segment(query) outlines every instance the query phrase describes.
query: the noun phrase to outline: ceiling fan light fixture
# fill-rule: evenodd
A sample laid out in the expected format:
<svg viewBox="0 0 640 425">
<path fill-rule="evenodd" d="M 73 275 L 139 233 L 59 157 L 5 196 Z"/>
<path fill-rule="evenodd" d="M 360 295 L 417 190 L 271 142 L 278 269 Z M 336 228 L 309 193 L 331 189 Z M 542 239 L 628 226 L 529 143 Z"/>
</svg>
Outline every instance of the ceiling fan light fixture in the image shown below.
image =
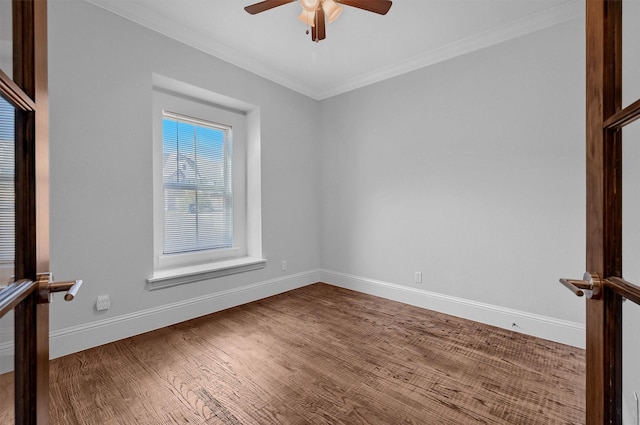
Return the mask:
<svg viewBox="0 0 640 425">
<path fill-rule="evenodd" d="M 312 41 L 317 42 L 326 39 L 326 23 L 335 21 L 341 14 L 343 10 L 343 5 L 383 15 L 387 14 L 392 5 L 392 0 L 298 0 L 303 10 L 298 19 L 310 27 L 306 32 L 307 36 L 310 32 Z M 246 12 L 253 15 L 287 4 L 293 3 L 295 0 L 262 0 L 257 3 L 244 7 Z"/>
<path fill-rule="evenodd" d="M 311 27 L 315 27 L 315 12 L 310 12 L 304 9 L 298 17 L 299 20 L 303 22 L 307 25 Z"/>
<path fill-rule="evenodd" d="M 330 23 L 334 21 L 339 17 L 343 10 L 343 7 L 338 5 L 334 0 L 325 0 L 322 2 L 322 6 L 328 21 Z"/>
<path fill-rule="evenodd" d="M 310 12 L 315 12 L 318 8 L 320 4 L 320 0 L 299 0 L 300 3 L 304 10 Z"/>
</svg>

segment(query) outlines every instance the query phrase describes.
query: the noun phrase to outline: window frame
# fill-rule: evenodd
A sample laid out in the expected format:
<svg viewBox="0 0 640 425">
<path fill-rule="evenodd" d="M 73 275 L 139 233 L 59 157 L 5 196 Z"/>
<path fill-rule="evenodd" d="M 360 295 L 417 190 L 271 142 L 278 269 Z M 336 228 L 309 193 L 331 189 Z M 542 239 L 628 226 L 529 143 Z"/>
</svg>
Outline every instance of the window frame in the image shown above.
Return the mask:
<svg viewBox="0 0 640 425">
<path fill-rule="evenodd" d="M 230 226 L 224 226 L 225 231 L 230 233 L 229 246 L 222 246 L 214 248 L 201 248 L 193 245 L 190 249 L 176 249 L 172 252 L 167 252 L 167 228 L 166 203 L 164 208 L 163 255 L 186 254 L 196 252 L 211 251 L 215 254 L 225 250 L 230 256 L 237 256 L 238 247 L 234 246 L 235 231 L 234 226 L 234 196 L 238 191 L 233 182 L 233 137 L 233 128 L 229 125 L 189 116 L 163 109 L 162 114 L 162 134 L 163 152 L 167 147 L 166 143 L 165 124 L 167 120 L 175 122 L 177 127 L 179 123 L 193 125 L 196 135 L 199 129 L 211 129 L 223 133 L 222 152 L 224 183 L 222 190 L 218 189 L 222 194 L 223 212 L 231 212 Z M 197 193 L 202 192 L 212 191 L 216 188 L 201 184 L 197 175 L 192 182 L 186 181 L 166 181 L 167 163 L 163 154 L 163 194 L 166 202 L 167 192 L 173 190 L 182 190 L 195 193 L 195 204 L 190 204 L 196 206 L 195 211 L 189 211 L 195 215 L 196 224 L 195 229 L 196 241 L 200 240 L 202 235 L 198 225 L 201 213 Z M 200 171 L 198 164 L 202 162 L 199 149 L 202 145 L 198 142 L 198 138 L 194 135 L 193 168 L 194 174 Z M 181 151 L 176 147 L 176 155 Z M 174 159 L 179 163 L 179 156 Z M 226 206 L 230 204 L 230 211 Z M 175 137 L 179 137 L 176 132 Z"/>
<path fill-rule="evenodd" d="M 260 141 L 259 130 L 260 115 L 259 108 L 206 90 L 154 74 L 152 93 L 153 189 L 153 220 L 154 226 L 153 275 L 147 279 L 147 289 L 151 290 L 210 279 L 231 274 L 260 269 L 266 267 L 266 260 L 262 258 L 261 227 Z M 164 198 L 162 126 L 163 110 L 213 123 L 219 123 L 233 128 L 233 197 L 234 207 L 233 228 L 234 242 L 232 248 L 227 248 L 169 254 L 164 254 Z"/>
</svg>

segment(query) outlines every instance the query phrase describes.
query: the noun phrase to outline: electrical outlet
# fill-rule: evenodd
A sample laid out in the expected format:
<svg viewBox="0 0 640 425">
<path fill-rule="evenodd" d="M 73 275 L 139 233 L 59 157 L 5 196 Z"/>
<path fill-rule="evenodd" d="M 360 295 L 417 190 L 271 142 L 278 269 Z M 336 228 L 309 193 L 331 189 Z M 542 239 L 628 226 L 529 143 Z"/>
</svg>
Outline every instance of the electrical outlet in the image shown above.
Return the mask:
<svg viewBox="0 0 640 425">
<path fill-rule="evenodd" d="M 422 272 L 415 272 L 415 283 L 421 283 L 423 282 L 422 277 Z"/>
<path fill-rule="evenodd" d="M 99 311 L 109 310 L 110 306 L 110 299 L 108 295 L 102 295 L 97 297 L 96 305 L 96 309 Z"/>
<path fill-rule="evenodd" d="M 281 269 L 282 271 L 286 271 L 287 269 L 287 261 L 285 260 L 283 260 L 281 264 Z"/>
</svg>

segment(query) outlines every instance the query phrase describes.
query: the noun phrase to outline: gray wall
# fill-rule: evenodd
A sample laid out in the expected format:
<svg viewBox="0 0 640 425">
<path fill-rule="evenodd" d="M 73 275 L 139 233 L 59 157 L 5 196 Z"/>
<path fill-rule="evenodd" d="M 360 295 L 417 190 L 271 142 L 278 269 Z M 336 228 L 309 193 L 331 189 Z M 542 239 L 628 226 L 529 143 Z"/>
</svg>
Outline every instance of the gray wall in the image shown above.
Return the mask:
<svg viewBox="0 0 640 425">
<path fill-rule="evenodd" d="M 85 284 L 74 303 L 55 302 L 52 306 L 52 331 L 129 314 L 284 276 L 279 267 L 282 259 L 288 260 L 288 275 L 317 269 L 319 265 L 319 171 L 317 130 L 318 102 L 130 22 L 82 1 L 50 2 L 49 21 L 51 140 L 51 267 L 57 279 L 84 278 Z M 266 269 L 152 292 L 145 290 L 145 280 L 151 276 L 153 267 L 152 188 L 152 73 L 156 73 L 258 106 L 261 116 L 262 170 L 263 254 L 269 261 Z M 101 294 L 110 294 L 112 307 L 104 314 L 94 311 L 95 298 Z"/>
<path fill-rule="evenodd" d="M 585 246 L 584 121 L 584 27 L 578 19 L 324 101 L 321 106 L 324 121 L 322 147 L 322 260 L 323 268 L 575 322 L 583 322 L 584 305 L 558 283 L 558 277 L 583 275 Z M 414 284 L 414 270 L 424 272 L 423 284 Z"/>
<path fill-rule="evenodd" d="M 623 272 L 626 279 L 636 284 L 640 284 L 640 184 L 640 122 L 637 121 L 623 129 L 623 230 Z M 640 397 L 640 365 L 637 360 L 640 353 L 640 334 L 637 327 L 640 322 L 640 306 L 627 301 L 623 306 L 623 402 L 624 424 L 638 424 L 636 401 L 632 392 L 636 392 Z M 640 2 L 624 2 L 623 27 L 623 107 L 640 98 L 640 57 L 637 40 L 640 40 Z"/>
</svg>

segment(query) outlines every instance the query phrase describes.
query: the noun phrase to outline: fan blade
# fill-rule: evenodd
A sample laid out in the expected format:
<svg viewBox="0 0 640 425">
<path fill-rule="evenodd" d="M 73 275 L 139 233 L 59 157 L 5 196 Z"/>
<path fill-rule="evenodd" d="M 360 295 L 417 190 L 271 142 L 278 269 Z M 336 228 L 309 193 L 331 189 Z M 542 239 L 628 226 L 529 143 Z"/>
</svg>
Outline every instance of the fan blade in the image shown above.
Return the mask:
<svg viewBox="0 0 640 425">
<path fill-rule="evenodd" d="M 296 0 L 267 0 L 248 6 L 244 8 L 248 13 L 253 15 L 285 4 L 290 3 Z"/>
<path fill-rule="evenodd" d="M 379 14 L 384 15 L 388 12 L 392 5 L 392 1 L 388 0 L 334 0 L 338 3 L 372 12 Z"/>
</svg>

